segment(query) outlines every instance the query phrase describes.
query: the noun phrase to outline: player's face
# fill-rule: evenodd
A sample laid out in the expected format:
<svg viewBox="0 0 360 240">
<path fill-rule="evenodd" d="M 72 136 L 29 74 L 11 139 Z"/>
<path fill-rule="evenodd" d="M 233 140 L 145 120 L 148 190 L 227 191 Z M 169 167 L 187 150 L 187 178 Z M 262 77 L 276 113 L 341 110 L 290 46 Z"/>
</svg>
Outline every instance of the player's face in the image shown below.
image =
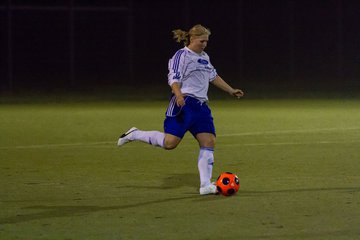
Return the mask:
<svg viewBox="0 0 360 240">
<path fill-rule="evenodd" d="M 209 40 L 209 36 L 207 35 L 201 35 L 203 36 L 199 36 L 191 38 L 189 48 L 194 51 L 198 53 L 201 53 L 206 47 Z"/>
</svg>

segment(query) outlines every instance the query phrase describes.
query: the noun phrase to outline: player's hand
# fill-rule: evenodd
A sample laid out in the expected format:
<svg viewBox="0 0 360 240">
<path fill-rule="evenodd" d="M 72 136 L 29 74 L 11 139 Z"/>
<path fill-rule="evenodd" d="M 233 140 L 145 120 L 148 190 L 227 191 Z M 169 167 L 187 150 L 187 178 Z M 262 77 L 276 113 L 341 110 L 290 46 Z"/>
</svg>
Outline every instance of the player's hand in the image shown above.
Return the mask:
<svg viewBox="0 0 360 240">
<path fill-rule="evenodd" d="M 176 97 L 176 103 L 178 107 L 183 107 L 185 105 L 185 101 L 183 96 L 181 95 L 177 96 Z"/>
<path fill-rule="evenodd" d="M 244 96 L 244 94 L 242 90 L 238 89 L 233 89 L 233 92 L 232 90 L 231 95 L 238 98 L 238 99 Z"/>
</svg>

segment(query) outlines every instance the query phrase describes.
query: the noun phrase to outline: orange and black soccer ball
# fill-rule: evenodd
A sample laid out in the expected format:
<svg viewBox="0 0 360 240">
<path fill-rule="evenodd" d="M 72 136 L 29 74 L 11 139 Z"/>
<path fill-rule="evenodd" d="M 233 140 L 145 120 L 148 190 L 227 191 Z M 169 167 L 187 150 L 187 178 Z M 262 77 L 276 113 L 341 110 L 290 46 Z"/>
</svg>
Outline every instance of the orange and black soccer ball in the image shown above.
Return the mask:
<svg viewBox="0 0 360 240">
<path fill-rule="evenodd" d="M 225 196 L 230 196 L 236 193 L 239 189 L 240 185 L 240 181 L 238 177 L 234 174 L 230 172 L 222 172 L 218 178 L 217 177 L 216 185 L 218 192 Z"/>
</svg>

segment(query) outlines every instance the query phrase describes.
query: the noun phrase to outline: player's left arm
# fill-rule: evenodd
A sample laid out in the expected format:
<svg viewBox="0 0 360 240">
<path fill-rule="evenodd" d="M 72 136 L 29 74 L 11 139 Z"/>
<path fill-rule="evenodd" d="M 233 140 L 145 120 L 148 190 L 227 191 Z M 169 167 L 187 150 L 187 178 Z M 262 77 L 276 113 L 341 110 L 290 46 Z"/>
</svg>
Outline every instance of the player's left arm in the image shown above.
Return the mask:
<svg viewBox="0 0 360 240">
<path fill-rule="evenodd" d="M 231 95 L 235 97 L 240 98 L 244 96 L 244 95 L 243 91 L 239 89 L 235 89 L 233 88 L 227 83 L 218 75 L 216 77 L 211 83 L 220 89 L 224 91 L 229 93 Z"/>
</svg>

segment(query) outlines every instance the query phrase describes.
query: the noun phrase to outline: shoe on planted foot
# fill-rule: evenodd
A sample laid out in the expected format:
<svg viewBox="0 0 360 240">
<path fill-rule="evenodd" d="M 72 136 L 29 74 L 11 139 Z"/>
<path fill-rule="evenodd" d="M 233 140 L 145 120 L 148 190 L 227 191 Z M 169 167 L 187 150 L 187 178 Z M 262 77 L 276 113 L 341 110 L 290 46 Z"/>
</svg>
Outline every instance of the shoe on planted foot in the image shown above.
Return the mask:
<svg viewBox="0 0 360 240">
<path fill-rule="evenodd" d="M 131 139 L 131 136 L 133 132 L 139 130 L 135 127 L 133 127 L 129 129 L 126 133 L 122 134 L 118 140 L 117 146 L 119 146 L 119 147 L 129 142 L 134 141 L 129 139 Z"/>
<path fill-rule="evenodd" d="M 200 195 L 216 194 L 218 193 L 217 189 L 215 185 L 216 184 L 210 184 L 204 187 L 200 187 L 200 191 L 199 189 Z"/>
</svg>

